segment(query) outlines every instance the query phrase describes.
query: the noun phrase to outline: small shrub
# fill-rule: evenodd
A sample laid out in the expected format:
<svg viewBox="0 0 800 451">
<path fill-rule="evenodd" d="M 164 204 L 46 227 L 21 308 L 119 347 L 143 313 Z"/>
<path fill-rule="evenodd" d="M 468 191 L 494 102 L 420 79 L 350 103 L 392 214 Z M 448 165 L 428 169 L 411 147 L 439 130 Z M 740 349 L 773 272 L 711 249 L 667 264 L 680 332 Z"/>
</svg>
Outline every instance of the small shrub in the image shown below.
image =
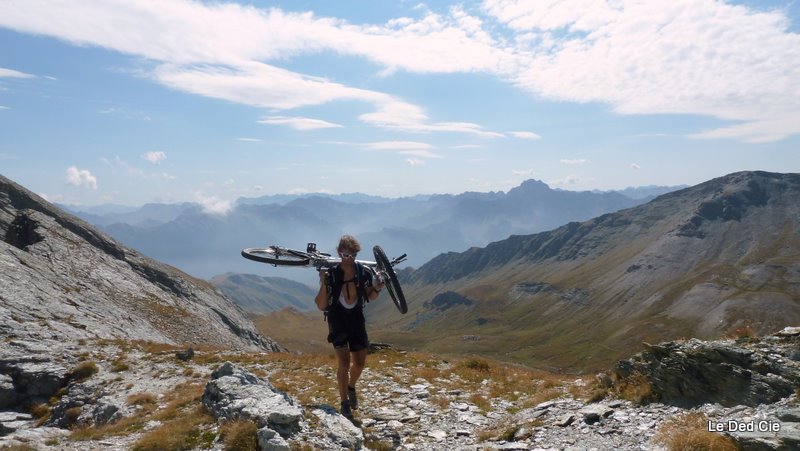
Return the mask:
<svg viewBox="0 0 800 451">
<path fill-rule="evenodd" d="M 224 445 L 224 450 L 229 451 L 253 451 L 257 450 L 257 434 L 258 428 L 256 424 L 251 421 L 240 420 L 229 422 L 222 426 L 221 435 Z"/>
<path fill-rule="evenodd" d="M 700 412 L 688 412 L 671 418 L 663 422 L 657 430 L 653 438 L 653 443 L 663 446 L 669 451 L 734 451 L 738 450 L 736 443 L 729 437 L 708 431 L 706 415 Z"/>
<path fill-rule="evenodd" d="M 475 393 L 469 397 L 470 402 L 471 402 L 485 412 L 490 410 L 490 405 L 489 401 L 485 396 Z"/>
<path fill-rule="evenodd" d="M 476 358 L 471 358 L 466 360 L 462 363 L 464 367 L 474 371 L 487 373 L 490 372 L 491 367 L 488 361 L 484 359 L 475 357 Z"/>
<path fill-rule="evenodd" d="M 126 401 L 128 405 L 155 405 L 157 401 L 157 397 L 153 394 L 149 393 L 136 393 L 128 396 Z"/>
<path fill-rule="evenodd" d="M 65 423 L 69 428 L 75 425 L 82 412 L 82 406 L 77 406 L 68 409 L 65 411 L 64 416 Z"/>
<path fill-rule="evenodd" d="M 756 328 L 750 320 L 746 320 L 739 324 L 731 330 L 724 336 L 727 338 L 734 339 L 738 341 L 746 341 L 753 338 L 756 338 L 758 335 Z"/>
<path fill-rule="evenodd" d="M 16 444 L 12 445 L 7 445 L 1 448 L 0 449 L 0 450 L 5 451 L 36 451 L 36 448 L 33 447 L 27 444 Z"/>
<path fill-rule="evenodd" d="M 371 438 L 365 438 L 364 445 L 366 449 L 377 451 L 390 451 L 396 448 L 393 443 L 379 440 Z"/>
<path fill-rule="evenodd" d="M 609 395 L 607 389 L 598 388 L 589 393 L 584 402 L 591 403 L 596 403 L 604 399 Z"/>
<path fill-rule="evenodd" d="M 28 407 L 28 411 L 33 417 L 38 419 L 48 417 L 51 412 L 50 406 L 41 402 L 40 404 L 34 404 Z"/>
<path fill-rule="evenodd" d="M 75 366 L 68 374 L 68 379 L 79 381 L 86 380 L 99 371 L 99 369 L 96 363 L 92 361 L 84 361 Z"/>
<path fill-rule="evenodd" d="M 648 378 L 642 374 L 637 372 L 616 382 L 615 391 L 619 397 L 640 405 L 653 401 L 655 398 L 651 384 Z"/>
</svg>

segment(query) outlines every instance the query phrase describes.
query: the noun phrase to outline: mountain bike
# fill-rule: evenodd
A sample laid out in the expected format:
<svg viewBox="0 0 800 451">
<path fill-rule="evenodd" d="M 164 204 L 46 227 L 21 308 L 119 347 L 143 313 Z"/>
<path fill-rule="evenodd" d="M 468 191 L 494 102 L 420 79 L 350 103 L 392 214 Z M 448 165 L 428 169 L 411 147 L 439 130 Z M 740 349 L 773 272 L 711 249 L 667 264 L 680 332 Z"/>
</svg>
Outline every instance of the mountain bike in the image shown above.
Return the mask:
<svg viewBox="0 0 800 451">
<path fill-rule="evenodd" d="M 317 251 L 315 243 L 308 243 L 305 251 L 295 250 L 275 245 L 264 248 L 246 248 L 241 251 L 241 255 L 247 259 L 276 266 L 313 266 L 318 271 L 330 268 L 341 262 L 341 258 L 332 256 L 330 254 Z M 390 261 L 381 247 L 377 245 L 372 248 L 375 261 L 355 260 L 366 267 L 386 286 L 395 305 L 402 314 L 407 313 L 407 304 L 395 271 L 394 266 L 406 260 L 406 253 Z"/>
</svg>

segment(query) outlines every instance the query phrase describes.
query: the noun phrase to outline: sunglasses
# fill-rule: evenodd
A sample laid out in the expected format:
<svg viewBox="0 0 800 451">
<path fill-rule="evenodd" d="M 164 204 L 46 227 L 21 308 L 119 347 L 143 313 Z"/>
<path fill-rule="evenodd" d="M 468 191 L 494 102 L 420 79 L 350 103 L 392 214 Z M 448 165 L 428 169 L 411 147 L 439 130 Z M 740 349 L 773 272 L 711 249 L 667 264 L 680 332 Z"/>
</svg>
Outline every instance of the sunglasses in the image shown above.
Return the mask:
<svg viewBox="0 0 800 451">
<path fill-rule="evenodd" d="M 342 258 L 351 258 L 355 259 L 357 255 L 356 253 L 349 253 L 339 252 L 339 256 Z"/>
</svg>

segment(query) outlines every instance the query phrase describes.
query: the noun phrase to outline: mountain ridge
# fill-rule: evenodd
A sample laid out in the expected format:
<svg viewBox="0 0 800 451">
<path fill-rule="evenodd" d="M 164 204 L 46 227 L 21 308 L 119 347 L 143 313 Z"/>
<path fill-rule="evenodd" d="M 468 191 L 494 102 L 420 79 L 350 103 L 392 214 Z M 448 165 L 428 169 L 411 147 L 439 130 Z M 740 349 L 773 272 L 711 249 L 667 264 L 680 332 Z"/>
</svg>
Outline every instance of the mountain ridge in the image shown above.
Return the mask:
<svg viewBox="0 0 800 451">
<path fill-rule="evenodd" d="M 83 338 L 159 340 L 168 343 L 191 343 L 215 346 L 278 350 L 278 346 L 272 341 L 260 335 L 242 311 L 205 281 L 196 279 L 168 265 L 149 259 L 135 250 L 119 244 L 99 230 L 80 219 L 59 209 L 23 187 L 0 175 L 0 264 L 4 268 L 0 278 L 0 311 L 0 330 L 12 337 L 39 337 L 43 334 L 53 339 L 72 339 Z M 43 327 L 30 328 L 25 325 L 36 323 Z"/>
<path fill-rule="evenodd" d="M 500 192 L 481 193 L 471 192 L 454 195 L 432 195 L 426 198 L 401 198 L 378 203 L 354 203 L 316 195 L 299 196 L 282 204 L 239 204 L 226 215 L 211 215 L 196 209 L 188 209 L 171 221 L 155 225 L 139 226 L 118 223 L 105 226 L 104 230 L 119 240 L 157 259 L 179 267 L 199 277 L 209 277 L 226 272 L 251 273 L 254 267 L 239 257 L 238 249 L 276 244 L 288 247 L 304 248 L 307 242 L 316 242 L 321 250 L 331 251 L 340 236 L 346 233 L 357 236 L 366 249 L 378 244 L 390 253 L 406 253 L 409 257 L 408 265 L 421 265 L 442 251 L 465 249 L 473 245 L 480 245 L 521 232 L 530 233 L 549 229 L 573 220 L 582 220 L 642 203 L 617 193 L 601 193 L 556 191 L 539 181 L 528 181 L 506 193 Z M 300 282 L 308 279 L 297 277 Z"/>
<path fill-rule="evenodd" d="M 413 332 L 426 349 L 440 351 L 467 347 L 478 351 L 495 352 L 529 364 L 581 369 L 596 368 L 641 347 L 641 342 L 665 341 L 686 336 L 716 338 L 750 321 L 759 333 L 800 322 L 800 210 L 800 175 L 757 172 L 735 173 L 656 198 L 649 203 L 533 235 L 519 235 L 460 253 L 443 253 L 412 272 L 404 288 L 412 306 L 407 316 L 399 319 L 389 306 L 377 306 L 369 317 L 390 330 Z M 442 291 L 452 291 L 473 301 L 473 305 L 452 307 L 442 313 L 422 307 Z M 460 337 L 469 335 L 482 338 L 466 346 Z"/>
</svg>

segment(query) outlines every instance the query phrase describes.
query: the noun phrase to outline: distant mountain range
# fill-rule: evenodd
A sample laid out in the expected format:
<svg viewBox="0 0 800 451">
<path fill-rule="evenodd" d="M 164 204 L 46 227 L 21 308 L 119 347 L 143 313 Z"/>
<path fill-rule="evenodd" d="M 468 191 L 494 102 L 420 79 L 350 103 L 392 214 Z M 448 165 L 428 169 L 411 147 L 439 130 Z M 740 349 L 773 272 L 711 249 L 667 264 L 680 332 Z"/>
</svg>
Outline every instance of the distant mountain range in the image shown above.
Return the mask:
<svg viewBox="0 0 800 451">
<path fill-rule="evenodd" d="M 438 352 L 484 352 L 543 367 L 579 370 L 596 369 L 641 348 L 643 342 L 655 342 L 682 337 L 712 338 L 749 330 L 764 333 L 800 322 L 800 174 L 740 172 L 661 196 L 649 203 L 581 222 L 573 222 L 543 233 L 519 235 L 468 250 L 440 255 L 406 276 L 405 290 L 410 307 L 408 315 L 400 316 L 390 303 L 372 303 L 368 313 L 370 321 L 388 330 L 393 341 Z"/>
<path fill-rule="evenodd" d="M 407 253 L 409 265 L 418 266 L 441 253 L 483 245 L 516 234 L 545 231 L 572 221 L 583 220 L 645 202 L 648 198 L 633 199 L 616 192 L 578 192 L 553 190 L 540 181 L 530 180 L 507 192 L 469 192 L 456 195 L 434 195 L 392 199 L 359 194 L 327 195 L 266 196 L 254 199 L 240 199 L 234 209 L 226 215 L 207 214 L 196 204 L 150 204 L 132 212 L 115 210 L 102 214 L 91 214 L 73 210 L 75 214 L 99 226 L 117 239 L 149 256 L 176 266 L 198 277 L 206 278 L 229 272 L 248 273 L 268 271 L 270 275 L 278 275 L 298 280 L 309 280 L 309 273 L 282 269 L 277 271 L 241 258 L 238 252 L 243 248 L 275 244 L 304 249 L 307 242 L 316 242 L 321 250 L 332 251 L 339 237 L 346 232 L 355 235 L 366 250 L 379 243 L 391 256 Z M 361 258 L 372 259 L 370 252 Z M 668 187 L 649 189 L 667 191 Z"/>
<path fill-rule="evenodd" d="M 300 311 L 308 311 L 317 309 L 314 299 L 318 291 L 304 284 L 280 277 L 265 277 L 248 274 L 227 273 L 210 278 L 209 282 L 243 309 L 248 312 L 258 314 L 267 313 L 287 308 L 291 308 Z"/>
</svg>

